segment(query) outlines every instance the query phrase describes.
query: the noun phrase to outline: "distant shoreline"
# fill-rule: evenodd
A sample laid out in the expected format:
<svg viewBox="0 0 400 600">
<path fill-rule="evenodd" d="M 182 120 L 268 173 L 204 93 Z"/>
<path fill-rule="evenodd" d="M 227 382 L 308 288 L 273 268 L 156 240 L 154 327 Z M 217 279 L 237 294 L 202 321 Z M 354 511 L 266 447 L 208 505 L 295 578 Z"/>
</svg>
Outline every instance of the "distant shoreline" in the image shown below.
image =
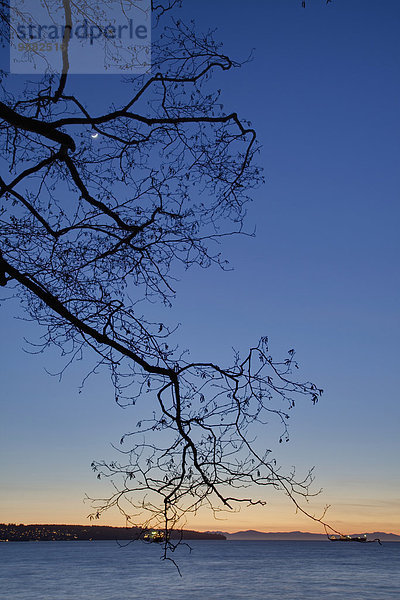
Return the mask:
<svg viewBox="0 0 400 600">
<path fill-rule="evenodd" d="M 0 524 L 0 542 L 27 541 L 81 541 L 110 540 L 131 541 L 143 539 L 144 532 L 142 529 L 133 527 L 120 527 L 89 525 L 41 524 L 24 525 L 23 524 Z M 200 532 L 189 530 L 171 532 L 170 540 L 193 540 L 200 539 L 225 541 L 226 537 L 222 533 L 204 532 Z"/>
<path fill-rule="evenodd" d="M 0 542 L 15 541 L 81 541 L 110 540 L 131 541 L 143 539 L 144 530 L 133 527 L 123 527 L 88 525 L 44 524 L 33 524 L 29 525 L 19 524 L 0 524 Z M 299 531 L 285 532 L 263 532 L 251 530 L 230 533 L 218 531 L 212 531 L 200 532 L 192 530 L 171 531 L 171 540 L 186 540 L 247 541 L 327 541 L 327 535 Z M 400 535 L 382 532 L 363 532 L 350 534 L 354 536 L 367 535 L 368 540 L 378 538 L 383 542 L 400 542 Z"/>
</svg>

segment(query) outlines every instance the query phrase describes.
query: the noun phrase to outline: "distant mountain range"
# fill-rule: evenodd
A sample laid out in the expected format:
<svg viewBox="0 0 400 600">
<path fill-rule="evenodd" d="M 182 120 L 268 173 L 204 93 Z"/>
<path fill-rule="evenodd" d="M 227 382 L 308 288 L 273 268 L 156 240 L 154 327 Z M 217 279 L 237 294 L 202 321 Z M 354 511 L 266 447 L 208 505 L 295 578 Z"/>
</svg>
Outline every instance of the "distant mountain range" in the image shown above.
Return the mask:
<svg viewBox="0 0 400 600">
<path fill-rule="evenodd" d="M 250 530 L 233 533 L 219 532 L 229 540 L 292 540 L 315 541 L 326 540 L 327 536 L 324 534 L 316 534 L 305 532 L 296 531 L 290 532 L 262 532 Z M 361 533 L 350 534 L 353 536 L 360 536 L 366 534 L 368 539 L 373 539 L 378 538 L 382 541 L 387 542 L 400 542 L 400 535 L 382 532 L 374 532 L 370 533 L 365 532 Z"/>
</svg>

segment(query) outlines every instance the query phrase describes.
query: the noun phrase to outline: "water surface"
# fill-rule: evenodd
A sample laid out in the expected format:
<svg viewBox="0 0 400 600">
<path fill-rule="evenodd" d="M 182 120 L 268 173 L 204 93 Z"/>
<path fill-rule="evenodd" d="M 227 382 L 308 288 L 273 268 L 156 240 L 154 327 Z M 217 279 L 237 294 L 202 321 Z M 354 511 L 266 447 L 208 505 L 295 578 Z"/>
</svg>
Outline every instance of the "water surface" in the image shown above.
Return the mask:
<svg viewBox="0 0 400 600">
<path fill-rule="evenodd" d="M 330 542 L 284 541 L 198 541 L 191 542 L 192 552 L 183 546 L 173 555 L 183 573 L 181 579 L 172 563 L 160 560 L 160 547 L 155 544 L 134 543 L 122 548 L 110 541 L 80 542 L 19 542 L 0 543 L 0 600 L 201 600 L 312 600 L 316 599 L 365 600 L 400 600 L 400 543 L 370 544 L 335 544 Z"/>
</svg>

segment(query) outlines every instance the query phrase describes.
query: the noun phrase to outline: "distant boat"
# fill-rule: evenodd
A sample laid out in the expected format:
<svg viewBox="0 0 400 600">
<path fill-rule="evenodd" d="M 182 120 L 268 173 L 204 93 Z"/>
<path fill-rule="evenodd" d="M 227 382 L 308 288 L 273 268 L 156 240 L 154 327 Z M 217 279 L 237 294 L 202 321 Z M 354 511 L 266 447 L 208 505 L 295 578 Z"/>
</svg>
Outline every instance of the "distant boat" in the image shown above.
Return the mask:
<svg viewBox="0 0 400 600">
<path fill-rule="evenodd" d="M 165 536 L 163 532 L 161 531 L 155 530 L 151 530 L 143 534 L 143 540 L 147 541 L 148 542 L 154 542 L 159 543 L 165 541 Z"/>
<path fill-rule="evenodd" d="M 368 540 L 366 534 L 362 536 L 339 535 L 329 535 L 328 533 L 328 539 L 331 541 L 349 542 L 370 543 L 377 541 L 380 545 L 381 544 L 380 540 L 377 538 L 373 540 Z"/>
</svg>

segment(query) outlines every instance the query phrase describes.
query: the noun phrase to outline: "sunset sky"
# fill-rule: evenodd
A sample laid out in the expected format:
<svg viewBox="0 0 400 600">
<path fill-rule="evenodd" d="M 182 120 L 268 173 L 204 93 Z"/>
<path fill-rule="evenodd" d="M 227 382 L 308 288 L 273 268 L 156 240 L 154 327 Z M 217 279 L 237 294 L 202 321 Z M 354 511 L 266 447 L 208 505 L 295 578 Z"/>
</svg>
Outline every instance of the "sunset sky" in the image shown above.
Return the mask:
<svg viewBox="0 0 400 600">
<path fill-rule="evenodd" d="M 400 3 L 396 0 L 331 0 L 309 0 L 304 10 L 299 0 L 187 1 L 181 16 L 195 19 L 199 29 L 215 28 L 227 54 L 241 61 L 254 49 L 254 59 L 240 69 L 215 77 L 215 87 L 221 88 L 226 112 L 234 111 L 252 122 L 262 146 L 259 162 L 265 170 L 266 184 L 255 192 L 248 213 L 248 232 L 256 228 L 256 238 L 240 237 L 224 241 L 223 250 L 235 270 L 227 272 L 195 269 L 181 275 L 174 307 L 169 312 L 170 323 L 180 322 L 179 341 L 194 359 L 230 363 L 233 347 L 243 351 L 268 334 L 272 354 L 278 358 L 294 347 L 302 379 L 314 381 L 326 391 L 318 405 L 299 403 L 290 423 L 291 443 L 279 445 L 273 429 L 259 430 L 284 466 L 296 465 L 300 474 L 315 465 L 315 489 L 324 489 L 306 508 L 317 515 L 329 504 L 327 520 L 341 532 L 385 531 L 400 534 L 400 401 L 398 387 L 399 336 L 400 156 Z M 112 444 L 137 423 L 141 405 L 125 410 L 117 408 L 106 372 L 90 377 L 80 394 L 80 383 L 91 367 L 90 356 L 69 368 L 61 381 L 45 372 L 58 372 L 63 364 L 56 351 L 27 355 L 24 338 L 37 342 L 41 333 L 35 324 L 13 318 L 25 316 L 13 300 L 1 304 L 0 522 L 37 523 L 86 523 L 91 505 L 83 502 L 84 496 L 105 497 L 109 490 L 107 483 L 97 481 L 90 468 L 91 461 L 114 458 Z M 188 521 L 189 528 L 204 530 L 321 531 L 319 524 L 297 514 L 287 497 L 268 490 L 266 507 L 246 509 L 218 521 L 205 511 Z M 127 98 L 128 90 L 116 76 L 71 76 L 68 91 L 97 99 L 99 112 L 110 101 Z M 124 525 L 118 514 L 111 513 L 98 524 Z M 11 85 L 20 85 L 23 77 L 11 76 Z"/>
</svg>

